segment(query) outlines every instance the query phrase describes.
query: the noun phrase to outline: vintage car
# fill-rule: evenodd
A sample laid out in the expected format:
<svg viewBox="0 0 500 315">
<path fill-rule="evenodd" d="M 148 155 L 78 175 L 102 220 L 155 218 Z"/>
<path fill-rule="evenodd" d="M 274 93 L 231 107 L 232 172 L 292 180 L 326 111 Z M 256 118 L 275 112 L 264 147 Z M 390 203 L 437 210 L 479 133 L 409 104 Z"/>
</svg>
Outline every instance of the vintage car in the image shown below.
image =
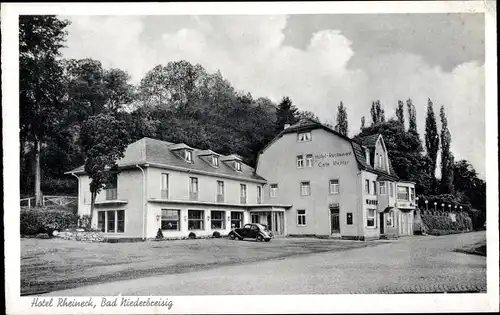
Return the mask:
<svg viewBox="0 0 500 315">
<path fill-rule="evenodd" d="M 230 231 L 228 235 L 229 239 L 233 240 L 237 238 L 237 239 L 242 240 L 245 238 L 251 238 L 255 239 L 260 242 L 264 241 L 268 242 L 273 238 L 272 233 L 264 226 L 260 224 L 256 223 L 246 224 L 241 228 L 236 228 Z"/>
</svg>

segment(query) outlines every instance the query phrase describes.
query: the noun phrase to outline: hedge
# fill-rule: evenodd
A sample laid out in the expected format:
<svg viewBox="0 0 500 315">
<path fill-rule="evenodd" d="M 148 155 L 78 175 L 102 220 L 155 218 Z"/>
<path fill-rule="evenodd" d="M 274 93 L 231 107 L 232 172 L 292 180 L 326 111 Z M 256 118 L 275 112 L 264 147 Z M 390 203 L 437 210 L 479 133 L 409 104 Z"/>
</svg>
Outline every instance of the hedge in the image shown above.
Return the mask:
<svg viewBox="0 0 500 315">
<path fill-rule="evenodd" d="M 435 213 L 431 212 L 425 212 L 421 214 L 422 221 L 430 234 L 433 230 L 446 231 L 469 231 L 473 229 L 472 222 L 471 218 L 466 215 L 458 213 L 456 215 L 456 222 L 453 222 L 448 214 Z"/>
<path fill-rule="evenodd" d="M 67 228 L 77 227 L 79 216 L 69 211 L 59 209 L 35 208 L 30 210 L 21 210 L 20 217 L 20 229 L 21 235 L 35 235 L 41 233 L 48 233 L 50 236 L 54 230 L 60 231 Z"/>
</svg>

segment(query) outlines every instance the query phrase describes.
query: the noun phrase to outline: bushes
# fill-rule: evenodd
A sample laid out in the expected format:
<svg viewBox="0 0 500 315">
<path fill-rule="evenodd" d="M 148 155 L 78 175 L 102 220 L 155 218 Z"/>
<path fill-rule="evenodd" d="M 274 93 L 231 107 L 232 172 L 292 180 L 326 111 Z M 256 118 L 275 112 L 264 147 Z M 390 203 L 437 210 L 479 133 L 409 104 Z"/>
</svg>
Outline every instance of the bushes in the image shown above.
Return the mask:
<svg viewBox="0 0 500 315">
<path fill-rule="evenodd" d="M 471 218 L 464 214 L 457 213 L 455 222 L 451 219 L 449 213 L 431 212 L 423 211 L 425 212 L 421 215 L 422 221 L 430 234 L 433 234 L 433 231 L 442 231 L 438 233 L 442 234 L 446 232 L 441 232 L 443 231 L 468 231 L 472 230 L 472 222 Z"/>
<path fill-rule="evenodd" d="M 20 229 L 21 235 L 35 235 L 41 233 L 48 233 L 50 236 L 54 230 L 60 230 L 72 227 L 76 227 L 79 219 L 78 215 L 65 210 L 41 208 L 35 208 L 31 210 L 21 210 L 20 217 Z"/>
</svg>

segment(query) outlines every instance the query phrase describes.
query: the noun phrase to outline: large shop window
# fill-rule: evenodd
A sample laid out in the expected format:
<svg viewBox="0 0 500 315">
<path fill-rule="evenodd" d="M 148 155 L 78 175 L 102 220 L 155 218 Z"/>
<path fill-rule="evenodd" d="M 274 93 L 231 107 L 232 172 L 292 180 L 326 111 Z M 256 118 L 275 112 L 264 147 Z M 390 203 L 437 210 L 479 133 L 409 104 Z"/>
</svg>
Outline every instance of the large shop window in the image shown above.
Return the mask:
<svg viewBox="0 0 500 315">
<path fill-rule="evenodd" d="M 124 233 L 124 227 L 125 219 L 124 210 L 111 210 L 109 211 L 98 211 L 98 228 L 101 232 L 110 233 Z"/>
<path fill-rule="evenodd" d="M 180 231 L 180 210 L 164 209 L 161 210 L 162 213 L 161 216 L 161 229 L 163 230 L 176 231 Z"/>
<path fill-rule="evenodd" d="M 204 211 L 202 210 L 188 210 L 188 230 L 204 230 Z"/>
<path fill-rule="evenodd" d="M 410 201 L 409 200 L 409 187 L 399 186 L 397 188 L 397 194 L 398 200 Z"/>
<path fill-rule="evenodd" d="M 376 209 L 367 209 L 367 227 L 375 227 L 376 225 Z"/>
<path fill-rule="evenodd" d="M 236 228 L 240 228 L 242 227 L 243 217 L 243 212 L 239 212 L 233 211 L 231 213 L 231 226 Z"/>
<path fill-rule="evenodd" d="M 211 211 L 211 228 L 214 229 L 225 229 L 225 212 L 223 211 Z"/>
</svg>

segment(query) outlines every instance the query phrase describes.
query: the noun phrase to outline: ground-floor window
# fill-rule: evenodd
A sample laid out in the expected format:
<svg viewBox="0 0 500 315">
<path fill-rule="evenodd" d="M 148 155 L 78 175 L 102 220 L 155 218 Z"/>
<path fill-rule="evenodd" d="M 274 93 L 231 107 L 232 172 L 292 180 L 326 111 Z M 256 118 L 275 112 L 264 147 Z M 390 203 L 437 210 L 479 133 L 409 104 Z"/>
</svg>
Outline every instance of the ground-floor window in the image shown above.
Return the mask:
<svg viewBox="0 0 500 315">
<path fill-rule="evenodd" d="M 297 210 L 297 225 L 300 226 L 305 226 L 306 224 L 306 210 Z"/>
<path fill-rule="evenodd" d="M 124 210 L 110 210 L 108 211 L 98 211 L 98 228 L 101 232 L 110 233 L 123 233 L 124 231 L 125 219 Z"/>
<path fill-rule="evenodd" d="M 394 211 L 390 211 L 387 215 L 387 217 L 386 222 L 387 226 L 394 227 L 394 219 L 395 221 L 394 215 Z"/>
<path fill-rule="evenodd" d="M 237 228 L 241 228 L 242 227 L 243 219 L 243 212 L 239 212 L 233 211 L 231 213 L 231 227 Z"/>
<path fill-rule="evenodd" d="M 346 221 L 347 225 L 352 225 L 353 223 L 353 213 L 346 213 Z"/>
<path fill-rule="evenodd" d="M 161 229 L 163 230 L 176 231 L 180 231 L 180 210 L 166 209 L 162 209 L 161 218 Z"/>
<path fill-rule="evenodd" d="M 376 209 L 367 209 L 367 227 L 375 227 L 376 225 Z"/>
<path fill-rule="evenodd" d="M 202 210 L 188 210 L 188 230 L 204 230 L 204 219 L 203 221 L 204 215 L 204 211 Z"/>
<path fill-rule="evenodd" d="M 211 211 L 211 228 L 214 229 L 225 229 L 225 211 Z"/>
<path fill-rule="evenodd" d="M 254 223 L 259 223 L 259 215 L 257 214 L 251 214 L 251 222 Z"/>
</svg>

